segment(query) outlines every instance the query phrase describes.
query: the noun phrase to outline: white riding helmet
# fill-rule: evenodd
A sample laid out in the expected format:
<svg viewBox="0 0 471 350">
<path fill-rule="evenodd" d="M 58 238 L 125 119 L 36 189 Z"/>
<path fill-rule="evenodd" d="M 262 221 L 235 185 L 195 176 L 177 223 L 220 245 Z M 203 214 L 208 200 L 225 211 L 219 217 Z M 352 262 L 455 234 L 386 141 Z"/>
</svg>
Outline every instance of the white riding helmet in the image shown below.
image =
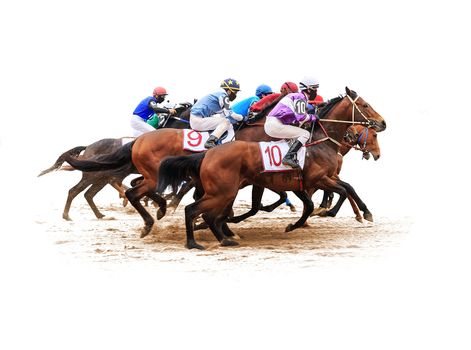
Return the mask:
<svg viewBox="0 0 471 350">
<path fill-rule="evenodd" d="M 319 88 L 319 83 L 317 79 L 313 77 L 308 77 L 310 76 L 306 77 L 305 77 L 300 81 L 299 86 L 301 90 L 306 90 L 310 88 L 315 89 Z"/>
</svg>

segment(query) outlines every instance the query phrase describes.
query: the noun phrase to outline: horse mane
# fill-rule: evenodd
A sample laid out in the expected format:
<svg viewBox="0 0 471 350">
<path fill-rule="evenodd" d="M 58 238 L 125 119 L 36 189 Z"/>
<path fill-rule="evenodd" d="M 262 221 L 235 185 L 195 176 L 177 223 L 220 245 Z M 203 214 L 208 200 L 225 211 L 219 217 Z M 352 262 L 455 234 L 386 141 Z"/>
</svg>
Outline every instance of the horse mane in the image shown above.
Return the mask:
<svg viewBox="0 0 471 350">
<path fill-rule="evenodd" d="M 320 109 L 319 114 L 319 118 L 323 118 L 332 110 L 334 106 L 338 104 L 344 97 L 343 95 L 339 95 L 339 96 L 329 100 L 328 101 L 326 105 Z"/>
</svg>

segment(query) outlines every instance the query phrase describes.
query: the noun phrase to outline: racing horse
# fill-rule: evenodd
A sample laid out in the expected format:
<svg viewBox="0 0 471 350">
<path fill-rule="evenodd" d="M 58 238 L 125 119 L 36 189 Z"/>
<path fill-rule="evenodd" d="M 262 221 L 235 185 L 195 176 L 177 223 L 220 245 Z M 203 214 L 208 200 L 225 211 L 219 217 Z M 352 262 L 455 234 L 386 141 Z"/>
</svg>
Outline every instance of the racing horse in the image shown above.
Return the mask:
<svg viewBox="0 0 471 350">
<path fill-rule="evenodd" d="M 167 128 L 156 130 L 142 135 L 132 142 L 126 144 L 109 154 L 93 157 L 89 159 L 78 159 L 70 154 L 62 154 L 62 161 L 67 161 L 73 168 L 86 172 L 95 172 L 123 168 L 132 166 L 142 176 L 139 181 L 135 181 L 135 186 L 126 190 L 125 194 L 130 203 L 138 212 L 144 220 L 144 226 L 141 231 L 141 238 L 147 236 L 151 230 L 155 221 L 139 201 L 146 196 L 158 204 L 157 217 L 158 221 L 165 215 L 167 207 L 166 202 L 162 195 L 156 192 L 160 162 L 165 157 L 191 154 L 192 152 L 184 149 L 183 145 L 184 131 L 180 129 L 171 129 Z M 247 125 L 235 131 L 235 140 L 243 140 L 270 141 L 274 139 L 264 133 L 263 123 L 264 119 L 273 106 L 258 114 L 257 123 Z M 271 206 L 275 208 L 286 200 L 286 193 L 280 193 L 280 199 Z M 201 143 L 201 136 L 195 132 L 195 144 Z M 174 191 L 179 187 L 180 183 L 172 187 Z"/>
<path fill-rule="evenodd" d="M 68 191 L 68 195 L 62 216 L 66 220 L 71 221 L 69 214 L 72 202 L 77 195 L 88 188 L 84 195 L 87 202 L 95 215 L 99 219 L 106 217 L 99 210 L 93 200 L 96 194 L 109 184 L 116 189 L 121 197 L 125 198 L 125 191 L 128 188 L 121 183 L 129 175 L 138 173 L 132 164 L 127 164 L 119 168 L 94 172 L 83 172 L 80 181 Z M 124 143 L 132 141 L 135 138 L 126 137 L 121 138 L 107 138 L 99 140 L 87 146 L 77 146 L 61 154 L 53 165 L 47 169 L 42 171 L 38 176 L 44 175 L 55 170 L 74 170 L 76 169 L 62 166 L 67 157 L 77 157 L 80 155 L 80 159 L 88 159 L 100 155 L 109 154 L 122 147 Z M 191 103 L 183 102 L 174 107 L 177 112 L 175 116 L 169 115 L 161 119 L 158 128 L 171 128 L 182 129 L 188 127 Z"/>
<path fill-rule="evenodd" d="M 380 147 L 377 138 L 377 133 L 373 128 L 369 128 L 365 126 L 356 124 L 349 127 L 342 141 L 337 157 L 338 166 L 335 177 L 339 175 L 344 157 L 351 149 L 356 149 L 363 152 L 363 158 L 369 158 L 370 153 L 376 161 L 380 156 Z M 256 187 L 252 193 L 252 208 L 247 212 L 243 214 L 229 218 L 227 222 L 238 223 L 256 214 L 258 210 L 269 211 L 273 210 L 272 206 L 282 203 L 277 202 L 267 207 L 261 206 L 261 199 L 264 191 L 264 187 Z M 316 208 L 311 215 L 328 216 L 335 216 L 340 208 L 335 207 L 329 211 L 333 197 L 333 193 L 329 191 L 324 191 L 324 196 L 319 208 Z M 363 200 L 358 204 L 355 201 L 349 194 L 347 197 L 355 214 L 355 220 L 362 222 L 364 218 L 369 221 L 373 221 L 373 217 Z M 317 189 L 313 189 L 307 192 L 311 197 Z M 362 218 L 358 205 L 360 205 L 364 214 Z"/>
<path fill-rule="evenodd" d="M 346 94 L 331 100 L 325 108 L 324 118 L 319 119 L 327 126 L 323 127 L 317 122 L 311 131 L 313 141 L 306 145 L 306 156 L 304 169 L 287 172 L 264 172 L 262 157 L 258 142 L 237 141 L 221 145 L 202 154 L 167 158 L 161 163 L 159 176 L 158 193 L 173 185 L 192 177 L 197 183 L 202 197 L 191 204 L 185 207 L 186 243 L 187 248 L 205 249 L 195 241 L 193 230 L 193 222 L 201 214 L 222 246 L 238 245 L 230 237 L 234 235 L 227 225 L 227 220 L 239 189 L 250 184 L 276 191 L 292 191 L 303 201 L 304 207 L 303 215 L 296 223 L 288 225 L 285 231 L 291 231 L 303 225 L 313 210 L 313 202 L 305 190 L 318 189 L 328 190 L 339 194 L 340 206 L 349 194 L 356 200 L 354 192 L 349 184 L 333 177 L 338 166 L 336 155 L 339 149 L 341 141 L 350 125 L 360 124 L 374 128 L 378 132 L 386 129 L 386 121 L 370 105 L 352 90 L 346 87 Z"/>
<path fill-rule="evenodd" d="M 355 125 L 348 128 L 345 140 L 341 144 L 339 151 L 337 155 L 338 165 L 336 177 L 338 176 L 341 170 L 343 162 L 343 157 L 352 149 L 362 152 L 362 159 L 368 160 L 372 154 L 374 160 L 377 161 L 381 155 L 379 143 L 377 139 L 377 133 L 374 129 L 365 127 L 361 125 Z M 328 191 L 324 191 L 323 198 L 319 208 L 315 209 L 312 215 L 327 216 L 330 214 L 327 210 L 331 207 L 333 197 L 333 193 Z M 355 213 L 357 221 L 361 222 L 363 221 L 357 205 L 349 195 L 348 198 Z M 373 221 L 372 215 L 367 208 L 364 212 L 364 218 L 369 221 Z"/>
</svg>

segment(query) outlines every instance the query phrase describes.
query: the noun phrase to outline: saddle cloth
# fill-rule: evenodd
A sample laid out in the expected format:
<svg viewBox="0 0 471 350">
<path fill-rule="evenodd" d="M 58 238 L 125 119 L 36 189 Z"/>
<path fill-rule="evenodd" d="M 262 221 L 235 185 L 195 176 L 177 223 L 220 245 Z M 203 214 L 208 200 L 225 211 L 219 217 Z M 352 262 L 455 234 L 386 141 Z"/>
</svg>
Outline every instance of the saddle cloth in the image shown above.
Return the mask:
<svg viewBox="0 0 471 350">
<path fill-rule="evenodd" d="M 183 129 L 184 136 L 183 139 L 183 149 L 188 150 L 194 152 L 202 152 L 208 150 L 203 146 L 208 139 L 210 134 L 209 132 L 200 132 L 190 129 Z M 221 137 L 220 142 L 224 143 L 232 141 L 234 138 L 234 131 L 231 127 L 231 129 Z"/>
<path fill-rule="evenodd" d="M 292 167 L 281 164 L 283 158 L 289 150 L 289 146 L 288 142 L 284 140 L 279 141 L 265 142 L 259 142 L 259 145 L 262 157 L 264 168 L 264 172 L 278 172 L 294 170 Z M 306 147 L 302 146 L 297 153 L 297 159 L 302 170 L 304 166 L 306 151 Z"/>
</svg>

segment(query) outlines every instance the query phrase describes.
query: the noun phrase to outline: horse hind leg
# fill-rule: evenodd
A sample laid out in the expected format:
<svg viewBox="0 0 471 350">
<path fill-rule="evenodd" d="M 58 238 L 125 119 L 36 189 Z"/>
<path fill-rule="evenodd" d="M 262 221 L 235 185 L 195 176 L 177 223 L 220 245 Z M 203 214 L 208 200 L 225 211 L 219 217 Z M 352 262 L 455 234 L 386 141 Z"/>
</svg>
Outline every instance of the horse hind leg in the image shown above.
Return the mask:
<svg viewBox="0 0 471 350">
<path fill-rule="evenodd" d="M 298 198 L 302 201 L 304 206 L 303 213 L 300 219 L 294 224 L 290 224 L 286 227 L 285 232 L 289 232 L 295 229 L 303 226 L 313 211 L 314 209 L 314 205 L 309 195 L 304 191 L 294 191 L 294 192 Z"/>
<path fill-rule="evenodd" d="M 156 214 L 157 220 L 159 220 L 165 216 L 166 212 L 166 208 L 167 204 L 165 199 L 157 193 L 155 192 L 150 191 L 146 193 L 148 197 L 158 204 L 159 207 Z"/>
<path fill-rule="evenodd" d="M 63 218 L 64 219 L 68 221 L 73 221 L 72 220 L 69 215 L 70 208 L 73 200 L 76 196 L 87 188 L 91 183 L 84 175 L 81 180 L 75 186 L 70 189 L 69 190 L 68 195 L 62 216 Z"/>
<path fill-rule="evenodd" d="M 102 214 L 96 206 L 93 200 L 94 196 L 107 184 L 106 182 L 103 182 L 99 183 L 95 183 L 85 192 L 84 196 L 87 202 L 97 218 L 102 219 L 105 215 Z"/>
<path fill-rule="evenodd" d="M 205 247 L 197 243 L 194 237 L 194 222 L 196 218 L 201 212 L 199 207 L 202 200 L 198 200 L 193 203 L 186 206 L 185 209 L 185 214 L 186 236 L 186 242 L 185 247 L 188 249 L 195 249 L 204 250 Z"/>
<path fill-rule="evenodd" d="M 142 238 L 148 235 L 152 228 L 155 221 L 151 215 L 147 211 L 140 202 L 141 198 L 146 194 L 145 188 L 143 188 L 143 184 L 139 183 L 136 187 L 132 187 L 125 192 L 125 194 L 131 204 L 138 212 L 144 220 L 144 226 L 141 232 L 140 238 Z"/>
</svg>

